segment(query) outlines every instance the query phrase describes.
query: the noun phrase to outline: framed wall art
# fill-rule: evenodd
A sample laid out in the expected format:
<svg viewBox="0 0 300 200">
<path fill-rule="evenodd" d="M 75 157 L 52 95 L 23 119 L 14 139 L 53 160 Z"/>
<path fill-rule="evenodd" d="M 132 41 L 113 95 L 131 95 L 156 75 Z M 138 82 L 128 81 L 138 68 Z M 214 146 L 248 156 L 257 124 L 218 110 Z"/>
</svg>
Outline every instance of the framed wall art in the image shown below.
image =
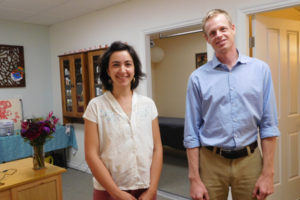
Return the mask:
<svg viewBox="0 0 300 200">
<path fill-rule="evenodd" d="M 1 45 L 0 43 L 0 88 L 13 87 L 25 87 L 25 75 L 24 56 L 24 50 L 23 46 L 5 45 Z"/>
<path fill-rule="evenodd" d="M 200 67 L 201 66 L 206 63 L 207 63 L 207 53 L 205 52 L 203 53 L 196 53 L 195 55 L 195 59 L 196 63 L 195 61 L 196 68 Z"/>
</svg>

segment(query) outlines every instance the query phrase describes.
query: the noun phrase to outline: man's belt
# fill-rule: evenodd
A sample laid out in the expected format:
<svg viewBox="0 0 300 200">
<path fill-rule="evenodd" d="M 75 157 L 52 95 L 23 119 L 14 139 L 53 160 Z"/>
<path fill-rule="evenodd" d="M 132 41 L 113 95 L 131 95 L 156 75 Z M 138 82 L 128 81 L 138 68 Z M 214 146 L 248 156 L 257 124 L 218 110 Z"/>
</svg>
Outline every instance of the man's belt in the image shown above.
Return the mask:
<svg viewBox="0 0 300 200">
<path fill-rule="evenodd" d="M 258 145 L 257 141 L 255 141 L 255 142 L 241 149 L 235 150 L 231 150 L 225 149 L 218 147 L 210 146 L 206 146 L 204 147 L 211 151 L 224 157 L 224 158 L 233 159 L 239 158 L 247 156 L 252 153 L 254 152 Z"/>
</svg>

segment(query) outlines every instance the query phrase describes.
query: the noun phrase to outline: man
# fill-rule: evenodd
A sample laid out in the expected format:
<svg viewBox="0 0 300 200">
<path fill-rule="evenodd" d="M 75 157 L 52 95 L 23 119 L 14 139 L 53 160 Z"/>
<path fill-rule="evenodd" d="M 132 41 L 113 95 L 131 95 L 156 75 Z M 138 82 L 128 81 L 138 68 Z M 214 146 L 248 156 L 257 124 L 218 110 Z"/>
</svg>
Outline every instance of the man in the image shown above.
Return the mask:
<svg viewBox="0 0 300 200">
<path fill-rule="evenodd" d="M 273 192 L 274 160 L 274 155 L 276 143 L 276 138 L 279 134 L 275 100 L 270 70 L 267 64 L 257 59 L 251 58 L 240 54 L 236 48 L 234 39 L 235 35 L 235 28 L 227 12 L 219 9 L 209 11 L 202 24 L 206 40 L 213 48 L 215 52 L 213 59 L 193 72 L 189 79 L 187 91 L 184 142 L 187 152 L 189 166 L 190 194 L 193 200 L 226 200 L 228 195 L 229 187 L 231 188 L 233 200 L 264 199 Z M 261 141 L 262 157 L 257 144 L 258 130 Z"/>
</svg>

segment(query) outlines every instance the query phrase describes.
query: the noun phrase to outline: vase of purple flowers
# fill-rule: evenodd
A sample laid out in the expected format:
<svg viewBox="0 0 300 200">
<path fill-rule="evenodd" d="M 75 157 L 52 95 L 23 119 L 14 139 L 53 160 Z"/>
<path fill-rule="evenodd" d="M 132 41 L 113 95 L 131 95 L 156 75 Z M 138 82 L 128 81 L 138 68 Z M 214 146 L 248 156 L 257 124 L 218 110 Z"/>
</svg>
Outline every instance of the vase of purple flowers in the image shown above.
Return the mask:
<svg viewBox="0 0 300 200">
<path fill-rule="evenodd" d="M 21 131 L 21 136 L 24 138 L 25 142 L 29 142 L 30 144 L 33 148 L 33 169 L 38 170 L 36 169 L 41 169 L 45 167 L 44 154 L 44 145 L 47 141 L 53 137 L 52 135 L 55 131 L 55 127 L 59 119 L 53 116 L 53 112 L 50 112 L 45 120 L 41 118 L 36 118 L 32 119 L 24 120 L 21 125 L 22 126 Z"/>
<path fill-rule="evenodd" d="M 33 148 L 33 169 L 35 169 L 36 170 L 41 169 L 45 167 L 44 150 L 44 146 L 43 144 L 41 145 L 36 145 L 32 146 Z"/>
</svg>

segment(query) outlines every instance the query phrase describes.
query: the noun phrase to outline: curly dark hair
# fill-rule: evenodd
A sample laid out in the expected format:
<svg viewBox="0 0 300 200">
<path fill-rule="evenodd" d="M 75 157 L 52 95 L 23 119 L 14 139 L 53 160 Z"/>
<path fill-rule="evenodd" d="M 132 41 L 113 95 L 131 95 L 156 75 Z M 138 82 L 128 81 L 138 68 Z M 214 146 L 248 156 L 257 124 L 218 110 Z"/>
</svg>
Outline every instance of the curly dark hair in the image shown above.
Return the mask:
<svg viewBox="0 0 300 200">
<path fill-rule="evenodd" d="M 117 51 L 122 51 L 126 50 L 131 56 L 133 60 L 134 66 L 134 78 L 135 80 L 131 82 L 131 90 L 135 89 L 138 85 L 140 80 L 145 76 L 141 69 L 141 63 L 139 58 L 136 52 L 133 47 L 127 44 L 123 43 L 119 41 L 115 41 L 117 42 L 113 42 L 103 55 L 100 60 L 100 78 L 105 90 L 113 91 L 113 86 L 110 78 L 107 72 L 109 65 L 109 61 L 112 54 Z"/>
</svg>

